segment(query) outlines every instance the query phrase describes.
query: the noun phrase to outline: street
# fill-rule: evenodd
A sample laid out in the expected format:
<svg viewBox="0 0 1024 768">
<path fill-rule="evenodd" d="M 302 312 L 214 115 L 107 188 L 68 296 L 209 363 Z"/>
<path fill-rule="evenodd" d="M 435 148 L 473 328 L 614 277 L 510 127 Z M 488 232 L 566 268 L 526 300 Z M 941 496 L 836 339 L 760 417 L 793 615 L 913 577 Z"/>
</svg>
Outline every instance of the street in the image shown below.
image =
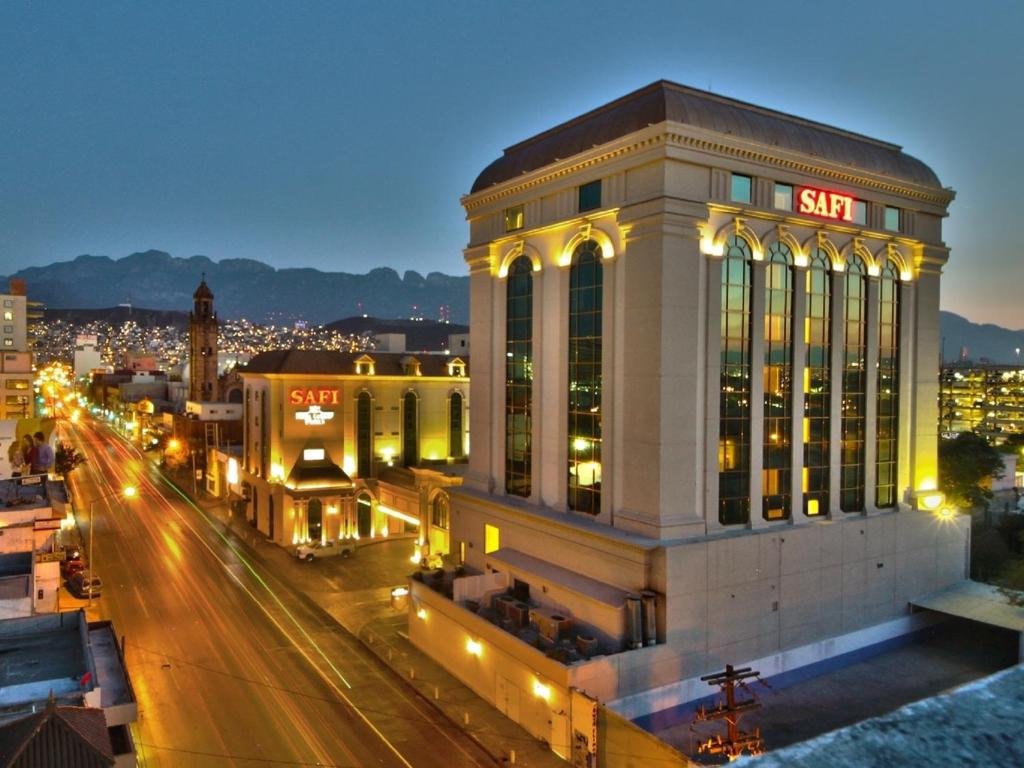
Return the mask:
<svg viewBox="0 0 1024 768">
<path fill-rule="evenodd" d="M 404 766 L 493 766 L 493 761 L 472 740 L 443 717 L 329 617 L 247 556 L 241 541 L 188 500 L 140 452 L 101 424 L 86 420 L 65 428 L 65 435 L 89 460 L 69 477 L 83 534 L 89 537 L 87 509 L 94 498 L 96 515 L 93 566 L 105 585 L 96 607 L 126 639 L 126 658 L 141 714 L 134 730 L 141 766 Z M 122 501 L 115 494 L 125 484 L 138 487 L 138 499 Z"/>
</svg>

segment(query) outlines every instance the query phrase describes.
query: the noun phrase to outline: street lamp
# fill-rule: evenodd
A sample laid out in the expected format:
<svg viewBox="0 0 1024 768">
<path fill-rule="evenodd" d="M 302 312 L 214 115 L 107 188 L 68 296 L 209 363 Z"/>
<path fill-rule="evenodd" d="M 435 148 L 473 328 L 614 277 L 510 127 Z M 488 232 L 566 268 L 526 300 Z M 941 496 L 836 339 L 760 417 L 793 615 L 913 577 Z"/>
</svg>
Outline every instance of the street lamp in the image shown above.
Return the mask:
<svg viewBox="0 0 1024 768">
<path fill-rule="evenodd" d="M 91 500 L 89 504 L 89 535 L 87 559 L 89 568 L 88 601 L 88 606 L 92 608 L 92 601 L 93 589 L 92 580 L 95 576 L 95 572 L 93 556 L 94 530 L 94 507 L 99 502 L 119 497 L 126 499 L 132 499 L 138 497 L 138 491 L 136 487 L 129 485 L 114 492 L 102 495 Z"/>
</svg>

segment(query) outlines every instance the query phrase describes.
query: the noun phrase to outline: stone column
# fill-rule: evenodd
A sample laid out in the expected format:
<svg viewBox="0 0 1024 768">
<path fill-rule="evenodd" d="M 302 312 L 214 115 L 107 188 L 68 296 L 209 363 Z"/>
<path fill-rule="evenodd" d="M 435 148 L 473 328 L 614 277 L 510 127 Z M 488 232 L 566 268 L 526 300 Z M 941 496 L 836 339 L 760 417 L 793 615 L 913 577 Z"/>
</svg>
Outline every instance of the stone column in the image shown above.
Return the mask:
<svg viewBox="0 0 1024 768">
<path fill-rule="evenodd" d="M 912 419 L 914 396 L 914 382 L 912 372 L 915 344 L 913 324 L 915 297 L 915 285 L 909 281 L 900 284 L 898 372 L 899 381 L 898 426 L 898 437 L 897 492 L 899 501 L 908 501 L 908 491 L 912 489 L 911 484 L 913 432 Z"/>
<path fill-rule="evenodd" d="M 704 438 L 705 328 L 707 317 L 703 285 L 706 278 L 706 260 L 700 252 L 697 224 L 701 207 L 665 198 L 624 209 L 618 218 L 626 241 L 614 278 L 622 304 L 615 309 L 621 316 L 614 345 L 621 350 L 622 365 L 614 372 L 616 401 L 621 403 L 621 453 L 617 455 L 615 480 L 623 506 L 615 510 L 615 526 L 657 538 L 676 537 L 703 527 Z"/>
<path fill-rule="evenodd" d="M 921 257 L 913 321 L 916 340 L 911 371 L 915 392 L 913 418 L 914 442 L 912 457 L 912 488 L 920 488 L 925 483 L 938 482 L 937 452 L 938 448 L 938 372 L 940 349 L 939 310 L 941 267 L 949 251 L 934 247 L 926 247 Z"/>
<path fill-rule="evenodd" d="M 491 362 L 493 351 L 493 323 L 491 261 L 488 247 L 483 246 L 466 250 L 465 257 L 470 269 L 470 347 L 473 359 L 479 360 L 483 363 L 472 368 L 470 383 L 470 430 L 472 441 L 465 483 L 467 487 L 486 492 L 492 491 L 491 473 L 492 461 L 491 423 L 493 398 Z"/>
<path fill-rule="evenodd" d="M 804 432 L 803 428 L 805 407 L 804 376 L 807 359 L 806 321 L 807 311 L 807 278 L 808 268 L 804 267 L 794 267 L 794 275 L 792 304 L 791 401 L 791 522 L 796 523 L 806 522 L 809 518 L 804 514 L 802 471 L 804 464 Z"/>
<path fill-rule="evenodd" d="M 879 332 L 880 306 L 880 278 L 869 275 L 867 282 L 865 339 L 865 382 L 864 479 L 864 514 L 876 511 L 877 449 L 878 373 L 878 365 L 880 342 Z"/>
<path fill-rule="evenodd" d="M 843 371 L 845 356 L 845 272 L 832 271 L 831 276 L 831 365 L 830 388 L 831 400 L 829 453 L 830 457 L 829 494 L 829 517 L 841 520 L 840 501 L 841 461 L 841 432 Z"/>
<path fill-rule="evenodd" d="M 568 316 L 569 267 L 555 267 L 556 259 L 545 259 L 545 275 L 540 293 L 535 291 L 534 301 L 541 305 L 533 316 L 543 318 L 535 328 L 535 336 L 544 335 L 541 356 L 534 352 L 534 367 L 542 370 L 540 386 L 541 396 L 533 405 L 534 435 L 540 435 L 540 460 L 533 470 L 533 484 L 539 487 L 541 503 L 555 509 L 565 510 L 567 506 L 568 460 Z"/>
<path fill-rule="evenodd" d="M 750 527 L 755 528 L 763 527 L 768 524 L 763 515 L 763 493 L 764 411 L 765 310 L 766 304 L 765 298 L 766 270 L 764 260 L 754 260 L 752 269 L 751 310 L 751 379 L 750 414 L 751 418 L 750 433 Z"/>
</svg>

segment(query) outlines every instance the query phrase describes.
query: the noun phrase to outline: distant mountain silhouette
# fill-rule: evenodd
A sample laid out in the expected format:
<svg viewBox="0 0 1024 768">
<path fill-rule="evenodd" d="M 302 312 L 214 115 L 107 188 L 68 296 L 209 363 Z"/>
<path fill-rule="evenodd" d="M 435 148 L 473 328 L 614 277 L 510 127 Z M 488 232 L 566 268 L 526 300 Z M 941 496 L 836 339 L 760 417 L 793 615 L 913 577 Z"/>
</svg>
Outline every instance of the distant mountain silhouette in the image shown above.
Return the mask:
<svg viewBox="0 0 1024 768">
<path fill-rule="evenodd" d="M 1024 330 L 1012 330 L 991 324 L 976 324 L 961 316 L 951 312 L 940 311 L 940 329 L 944 343 L 944 358 L 947 363 L 960 359 L 961 351 L 966 351 L 966 358 L 975 361 L 986 359 L 994 363 L 1015 364 L 1024 360 L 1015 350 L 1020 349 L 1024 354 Z"/>
<path fill-rule="evenodd" d="M 216 262 L 204 256 L 178 258 L 153 249 L 115 260 L 105 256 L 82 255 L 72 261 L 24 269 L 10 276 L 26 280 L 30 298 L 54 309 L 105 308 L 128 302 L 154 309 L 188 311 L 192 304 L 192 295 L 203 273 L 215 296 L 216 311 L 224 318 L 246 317 L 255 322 L 302 319 L 319 324 L 362 313 L 385 317 L 439 317 L 441 305 L 448 305 L 453 322 L 469 322 L 469 277 L 407 271 L 401 278 L 393 268 L 376 268 L 364 275 L 306 269 L 277 269 L 252 259 L 226 259 Z"/>
</svg>

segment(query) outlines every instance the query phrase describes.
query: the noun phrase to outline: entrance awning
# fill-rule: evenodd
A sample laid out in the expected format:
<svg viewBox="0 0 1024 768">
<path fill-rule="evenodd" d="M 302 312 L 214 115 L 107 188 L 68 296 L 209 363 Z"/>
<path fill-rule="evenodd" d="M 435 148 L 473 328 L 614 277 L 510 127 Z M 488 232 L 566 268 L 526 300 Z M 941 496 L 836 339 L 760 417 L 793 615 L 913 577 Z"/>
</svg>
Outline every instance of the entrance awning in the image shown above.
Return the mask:
<svg viewBox="0 0 1024 768">
<path fill-rule="evenodd" d="M 1024 632 L 1024 607 L 1013 605 L 1007 596 L 994 586 L 972 581 L 963 581 L 954 585 L 910 601 L 913 606 L 1017 632 Z"/>
</svg>

